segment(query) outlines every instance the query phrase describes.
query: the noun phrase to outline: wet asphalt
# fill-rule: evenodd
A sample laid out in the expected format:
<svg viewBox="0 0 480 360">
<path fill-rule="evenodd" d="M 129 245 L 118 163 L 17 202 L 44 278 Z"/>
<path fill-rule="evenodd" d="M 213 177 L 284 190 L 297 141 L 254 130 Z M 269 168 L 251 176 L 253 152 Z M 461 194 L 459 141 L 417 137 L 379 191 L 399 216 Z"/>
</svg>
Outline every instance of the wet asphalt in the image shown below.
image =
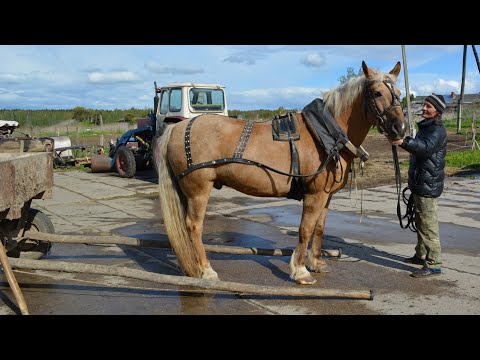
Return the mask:
<svg viewBox="0 0 480 360">
<path fill-rule="evenodd" d="M 327 218 L 323 247 L 342 250 L 342 257 L 326 259 L 332 272 L 312 274 L 318 280 L 313 289 L 370 290 L 375 294 L 373 300 L 251 295 L 163 284 L 120 277 L 51 271 L 16 270 L 15 275 L 24 295 L 30 314 L 38 315 L 331 315 L 452 314 L 480 314 L 480 181 L 477 177 L 447 178 L 444 194 L 439 200 L 440 230 L 443 254 L 443 275 L 434 278 L 416 279 L 408 275 L 419 266 L 402 263 L 402 259 L 413 255 L 416 237 L 412 231 L 401 229 L 396 214 L 397 193 L 394 184 L 370 189 L 348 191 L 348 187 L 333 197 Z M 139 172 L 134 179 L 121 178 L 115 173 L 93 174 L 82 170 L 55 172 L 53 199 L 35 200 L 32 206 L 46 213 L 52 221 L 58 234 L 96 235 L 112 234 L 151 240 L 167 240 L 158 203 L 157 179 L 152 171 Z M 204 226 L 204 244 L 294 249 L 297 241 L 303 203 L 283 198 L 259 198 L 248 196 L 226 187 L 212 191 Z M 167 249 L 140 248 L 117 245 L 54 244 L 46 259 L 126 267 L 182 277 L 174 252 Z M 289 278 L 289 257 L 221 254 L 208 253 L 212 267 L 218 273 L 220 280 L 268 286 L 300 287 Z M 6 278 L 0 273 L 0 315 L 20 314 Z"/>
</svg>

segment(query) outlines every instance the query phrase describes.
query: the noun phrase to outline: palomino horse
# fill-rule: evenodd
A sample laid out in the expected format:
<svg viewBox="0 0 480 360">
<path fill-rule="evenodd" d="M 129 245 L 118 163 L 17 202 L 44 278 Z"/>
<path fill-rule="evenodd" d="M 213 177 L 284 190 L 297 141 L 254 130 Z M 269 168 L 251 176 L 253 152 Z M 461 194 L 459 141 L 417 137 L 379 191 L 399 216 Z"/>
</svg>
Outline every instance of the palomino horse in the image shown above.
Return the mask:
<svg viewBox="0 0 480 360">
<path fill-rule="evenodd" d="M 154 146 L 154 156 L 159 178 L 159 194 L 166 232 L 182 269 L 187 276 L 218 280 L 217 274 L 211 267 L 202 242 L 203 222 L 211 190 L 227 186 L 249 195 L 261 197 L 286 197 L 291 189 L 292 177 L 280 173 L 290 173 L 292 169 L 291 143 L 284 141 L 273 141 L 271 123 L 256 123 L 247 132 L 244 120 L 206 114 L 198 117 L 194 123 L 185 121 L 167 127 L 163 135 L 158 138 Z M 345 186 L 354 154 L 345 148 L 340 149 L 336 164 L 332 162 L 325 164 L 328 157 L 322 145 L 315 140 L 306 124 L 303 112 L 294 113 L 298 124 L 299 140 L 295 142 L 298 150 L 299 170 L 303 184 L 303 210 L 299 232 L 299 242 L 290 260 L 291 278 L 300 284 L 312 284 L 316 282 L 305 266 L 315 272 L 325 271 L 327 266 L 322 257 L 321 247 L 328 207 L 332 195 Z M 394 85 L 401 68 L 399 61 L 389 74 L 373 71 L 362 61 L 364 75 L 352 79 L 324 95 L 324 103 L 352 144 L 358 148 L 365 139 L 370 128 L 375 125 L 394 139 L 402 138 L 407 130 L 406 122 L 399 99 L 400 90 Z M 244 163 L 221 161 L 231 159 L 241 138 L 245 138 L 246 132 L 250 135 L 248 143 L 243 142 L 243 158 L 265 166 L 250 166 Z M 313 242 L 307 258 L 308 242 L 313 236 Z M 186 168 L 194 169 L 184 176 Z M 192 164 L 200 164 L 195 168 Z"/>
</svg>

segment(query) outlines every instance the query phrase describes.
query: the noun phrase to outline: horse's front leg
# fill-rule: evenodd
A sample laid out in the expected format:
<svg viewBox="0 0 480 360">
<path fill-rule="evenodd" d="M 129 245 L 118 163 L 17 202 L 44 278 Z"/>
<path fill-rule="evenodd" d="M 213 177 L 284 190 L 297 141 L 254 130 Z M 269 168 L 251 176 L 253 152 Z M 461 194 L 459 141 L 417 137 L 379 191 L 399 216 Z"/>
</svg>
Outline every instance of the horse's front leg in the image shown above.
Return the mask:
<svg viewBox="0 0 480 360">
<path fill-rule="evenodd" d="M 299 242 L 295 250 L 292 255 L 290 262 L 291 273 L 290 277 L 298 283 L 301 284 L 314 284 L 316 281 L 310 274 L 305 265 L 305 257 L 306 259 L 308 245 L 310 240 L 320 213 L 327 201 L 328 195 L 326 194 L 318 194 L 306 194 L 304 200 L 303 210 L 301 222 L 299 229 Z"/>
<path fill-rule="evenodd" d="M 312 244 L 311 249 L 308 253 L 308 266 L 309 270 L 316 272 L 329 272 L 330 270 L 326 262 L 322 258 L 322 254 L 321 250 L 322 246 L 322 238 L 324 233 L 325 227 L 325 223 L 331 196 L 329 196 L 327 201 L 325 205 L 321 210 L 320 214 L 317 220 L 313 236 Z"/>
</svg>

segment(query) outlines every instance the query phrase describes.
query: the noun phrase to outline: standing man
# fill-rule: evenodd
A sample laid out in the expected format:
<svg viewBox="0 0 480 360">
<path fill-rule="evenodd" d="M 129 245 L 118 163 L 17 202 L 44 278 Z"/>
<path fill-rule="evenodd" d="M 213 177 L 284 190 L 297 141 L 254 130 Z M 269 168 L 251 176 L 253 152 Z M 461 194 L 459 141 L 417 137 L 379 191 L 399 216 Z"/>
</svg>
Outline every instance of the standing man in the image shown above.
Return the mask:
<svg viewBox="0 0 480 360">
<path fill-rule="evenodd" d="M 425 99 L 422 110 L 423 120 L 418 123 L 419 131 L 414 139 L 409 136 L 395 141 L 387 138 L 392 145 L 398 145 L 411 154 L 408 175 L 408 185 L 412 194 L 415 206 L 415 220 L 417 231 L 417 243 L 414 256 L 403 260 L 404 262 L 413 264 L 424 265 L 421 269 L 412 272 L 411 276 L 418 278 L 423 278 L 441 274 L 441 249 L 437 211 L 437 198 L 442 194 L 444 187 L 444 172 L 447 140 L 447 134 L 441 116 L 446 107 L 444 96 L 432 94 Z"/>
</svg>

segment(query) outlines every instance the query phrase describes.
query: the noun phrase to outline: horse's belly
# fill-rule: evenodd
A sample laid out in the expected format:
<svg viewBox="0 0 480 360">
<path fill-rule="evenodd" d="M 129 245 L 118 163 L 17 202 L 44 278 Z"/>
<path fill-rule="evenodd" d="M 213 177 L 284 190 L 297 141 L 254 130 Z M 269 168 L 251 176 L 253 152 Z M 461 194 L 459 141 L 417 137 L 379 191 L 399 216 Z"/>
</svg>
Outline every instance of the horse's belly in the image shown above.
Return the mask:
<svg viewBox="0 0 480 360">
<path fill-rule="evenodd" d="M 289 192 L 291 184 L 291 178 L 277 174 L 273 172 L 250 165 L 234 164 L 230 164 L 222 167 L 223 169 L 217 168 L 215 183 L 215 187 L 225 185 L 245 194 L 254 196 L 271 197 L 285 197 Z"/>
</svg>

